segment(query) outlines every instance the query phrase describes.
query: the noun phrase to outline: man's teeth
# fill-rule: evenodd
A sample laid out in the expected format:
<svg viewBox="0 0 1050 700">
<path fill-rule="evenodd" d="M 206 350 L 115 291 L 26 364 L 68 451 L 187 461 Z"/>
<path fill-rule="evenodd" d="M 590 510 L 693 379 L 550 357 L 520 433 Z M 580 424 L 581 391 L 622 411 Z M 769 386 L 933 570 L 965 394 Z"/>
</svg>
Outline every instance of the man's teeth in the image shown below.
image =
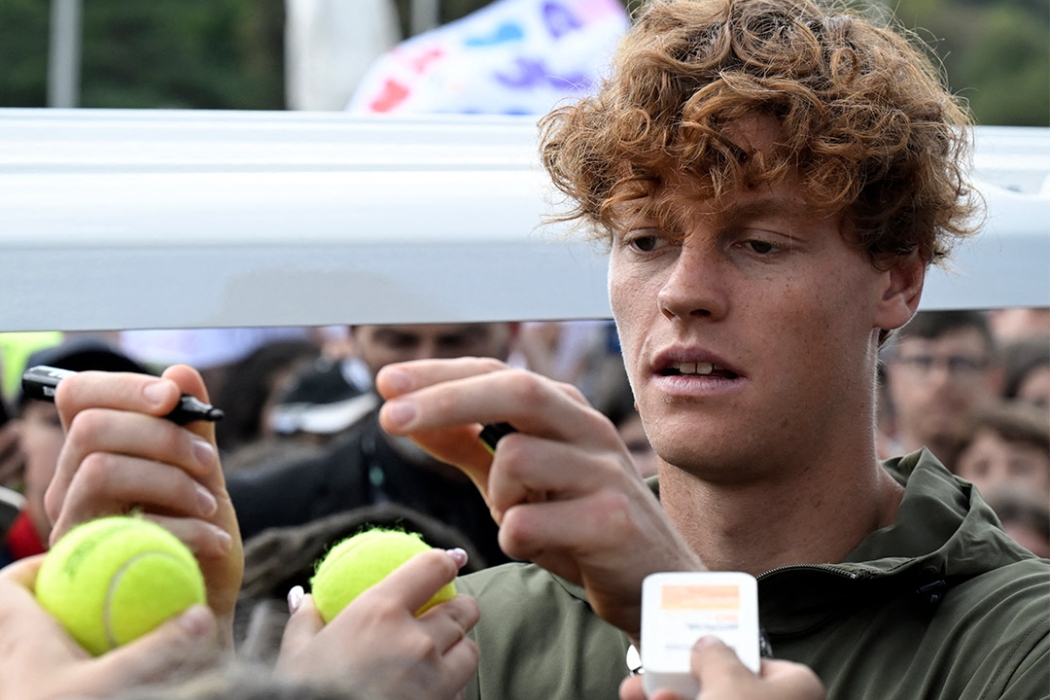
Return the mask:
<svg viewBox="0 0 1050 700">
<path fill-rule="evenodd" d="M 688 362 L 684 363 L 676 363 L 672 364 L 672 368 L 681 374 L 709 375 L 714 371 L 715 367 L 712 363 L 706 362 Z"/>
</svg>

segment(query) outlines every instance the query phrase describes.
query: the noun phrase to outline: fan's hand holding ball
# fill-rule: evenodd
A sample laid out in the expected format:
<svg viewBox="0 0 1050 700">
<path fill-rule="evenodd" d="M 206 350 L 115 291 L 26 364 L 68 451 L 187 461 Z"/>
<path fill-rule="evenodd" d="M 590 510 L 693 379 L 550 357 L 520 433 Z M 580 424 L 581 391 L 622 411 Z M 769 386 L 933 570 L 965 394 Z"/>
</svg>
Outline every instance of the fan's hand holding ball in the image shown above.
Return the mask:
<svg viewBox="0 0 1050 700">
<path fill-rule="evenodd" d="M 418 534 L 379 528 L 366 531 L 344 540 L 331 549 L 319 563 L 311 582 L 311 592 L 315 603 L 326 624 L 360 594 L 383 579 L 395 569 L 415 555 L 431 549 Z M 450 582 L 441 588 L 416 614 L 420 614 L 437 603 L 454 598 L 456 594 L 455 585 Z"/>
<path fill-rule="evenodd" d="M 195 557 L 185 545 L 163 527 L 144 519 L 127 516 L 114 516 L 91 521 L 78 526 L 63 536 L 47 554 L 36 581 L 36 595 L 40 605 L 59 620 L 74 639 L 92 654 L 99 655 L 137 638 L 196 604 L 204 604 L 206 599 L 204 580 Z"/>
</svg>

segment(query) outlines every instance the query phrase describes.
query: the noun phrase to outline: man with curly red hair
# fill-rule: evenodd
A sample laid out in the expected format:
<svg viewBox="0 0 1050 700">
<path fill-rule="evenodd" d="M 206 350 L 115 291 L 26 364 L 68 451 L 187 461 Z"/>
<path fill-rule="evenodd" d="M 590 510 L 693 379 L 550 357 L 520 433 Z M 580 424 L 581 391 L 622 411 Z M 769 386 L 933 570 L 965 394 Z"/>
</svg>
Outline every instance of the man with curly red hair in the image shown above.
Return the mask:
<svg viewBox="0 0 1050 700">
<path fill-rule="evenodd" d="M 974 226 L 975 207 L 966 185 L 966 111 L 943 87 L 933 63 L 901 33 L 857 13 L 825 10 L 807 0 L 651 0 L 619 50 L 612 75 L 596 95 L 557 110 L 542 122 L 543 160 L 555 183 L 577 204 L 565 216 L 588 225 L 609 245 L 609 291 L 627 371 L 646 432 L 659 458 L 658 489 L 640 479 L 615 428 L 572 387 L 489 359 L 426 360 L 384 367 L 375 384 L 386 399 L 380 424 L 468 472 L 488 501 L 504 552 L 527 562 L 507 564 L 461 578 L 460 590 L 477 597 L 482 617 L 472 632 L 481 660 L 466 697 L 560 699 L 642 697 L 637 677 L 630 678 L 625 656 L 639 635 L 641 581 L 651 572 L 706 569 L 749 572 L 759 577 L 760 619 L 776 657 L 810 666 L 832 697 L 852 700 L 1042 698 L 1050 685 L 1049 565 L 1011 542 L 974 489 L 956 479 L 924 449 L 880 464 L 874 447 L 877 350 L 918 308 L 925 272 Z M 195 461 L 192 441 L 155 417 L 167 406 L 148 402 L 142 380 L 77 377 L 63 383 L 57 403 L 70 430 L 65 458 L 47 501 L 59 532 L 91 513 L 133 504 L 163 512 L 208 560 L 209 599 L 218 610 L 237 596 L 239 543 L 215 460 Z M 783 672 L 813 690 L 801 668 L 769 662 L 759 674 L 721 664 L 732 689 L 705 681 L 699 697 L 786 698 Z M 191 507 L 165 498 L 165 478 L 207 486 L 221 505 L 206 529 Z M 186 367 L 166 374 L 168 402 L 180 391 L 202 394 L 201 383 Z M 493 455 L 479 442 L 480 423 L 510 422 Z M 118 498 L 102 499 L 92 484 L 122 485 Z"/>
<path fill-rule="evenodd" d="M 595 96 L 558 109 L 542 121 L 542 162 L 573 206 L 566 214 L 609 245 L 610 298 L 637 407 L 659 460 L 659 506 L 633 474 L 616 434 L 569 389 L 490 362 L 388 366 L 377 385 L 388 397 L 382 425 L 408 435 L 475 475 L 501 524 L 500 543 L 509 554 L 535 563 L 499 568 L 467 578 L 464 588 L 478 597 L 483 617 L 473 633 L 481 651 L 481 670 L 467 697 L 610 698 L 627 671 L 622 658 L 639 631 L 641 579 L 655 571 L 702 568 L 747 571 L 759 577 L 761 618 L 775 656 L 807 664 L 835 698 L 1042 698 L 1050 684 L 1049 566 L 1011 543 L 972 487 L 960 483 L 926 450 L 880 464 L 874 447 L 878 347 L 917 312 L 927 267 L 943 260 L 958 240 L 973 233 L 979 203 L 967 186 L 969 139 L 965 107 L 944 89 L 935 65 L 906 34 L 845 10 L 829 11 L 805 0 L 655 0 L 644 7 L 618 52 L 612 76 Z M 465 446 L 472 422 L 508 421 L 520 431 L 502 439 L 493 460 Z M 630 679 L 621 690 L 624 698 L 640 697 L 640 683 Z"/>
</svg>

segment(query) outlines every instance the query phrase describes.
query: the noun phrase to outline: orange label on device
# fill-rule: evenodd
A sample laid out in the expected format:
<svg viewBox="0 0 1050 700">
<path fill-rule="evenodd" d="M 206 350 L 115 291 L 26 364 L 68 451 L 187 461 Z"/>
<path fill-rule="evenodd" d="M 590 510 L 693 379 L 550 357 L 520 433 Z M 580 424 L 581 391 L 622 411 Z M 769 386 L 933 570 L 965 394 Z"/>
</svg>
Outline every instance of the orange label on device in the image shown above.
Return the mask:
<svg viewBox="0 0 1050 700">
<path fill-rule="evenodd" d="M 661 605 L 665 609 L 686 610 L 737 609 L 740 605 L 740 594 L 738 586 L 726 585 L 703 586 L 693 585 L 665 585 L 662 589 Z"/>
</svg>

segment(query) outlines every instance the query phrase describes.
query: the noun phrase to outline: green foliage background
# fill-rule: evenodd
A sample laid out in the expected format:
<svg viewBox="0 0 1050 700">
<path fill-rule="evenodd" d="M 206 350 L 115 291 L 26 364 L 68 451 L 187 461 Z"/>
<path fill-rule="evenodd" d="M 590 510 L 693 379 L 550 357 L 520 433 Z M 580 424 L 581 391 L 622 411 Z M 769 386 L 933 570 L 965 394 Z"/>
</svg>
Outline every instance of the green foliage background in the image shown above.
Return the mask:
<svg viewBox="0 0 1050 700">
<path fill-rule="evenodd" d="M 83 0 L 84 26 L 81 104 L 86 107 L 148 108 L 283 109 L 283 0 Z M 916 29 L 942 60 L 953 90 L 967 99 L 979 124 L 1050 126 L 1050 7 L 1045 0 L 896 0 L 892 8 L 904 25 Z M 0 0 L 0 106 L 44 106 L 46 99 L 49 0 Z M 441 22 L 453 21 L 487 4 L 492 0 L 441 0 Z M 396 0 L 406 32 L 411 0 Z M 638 0 L 623 0 L 633 6 Z"/>
</svg>

